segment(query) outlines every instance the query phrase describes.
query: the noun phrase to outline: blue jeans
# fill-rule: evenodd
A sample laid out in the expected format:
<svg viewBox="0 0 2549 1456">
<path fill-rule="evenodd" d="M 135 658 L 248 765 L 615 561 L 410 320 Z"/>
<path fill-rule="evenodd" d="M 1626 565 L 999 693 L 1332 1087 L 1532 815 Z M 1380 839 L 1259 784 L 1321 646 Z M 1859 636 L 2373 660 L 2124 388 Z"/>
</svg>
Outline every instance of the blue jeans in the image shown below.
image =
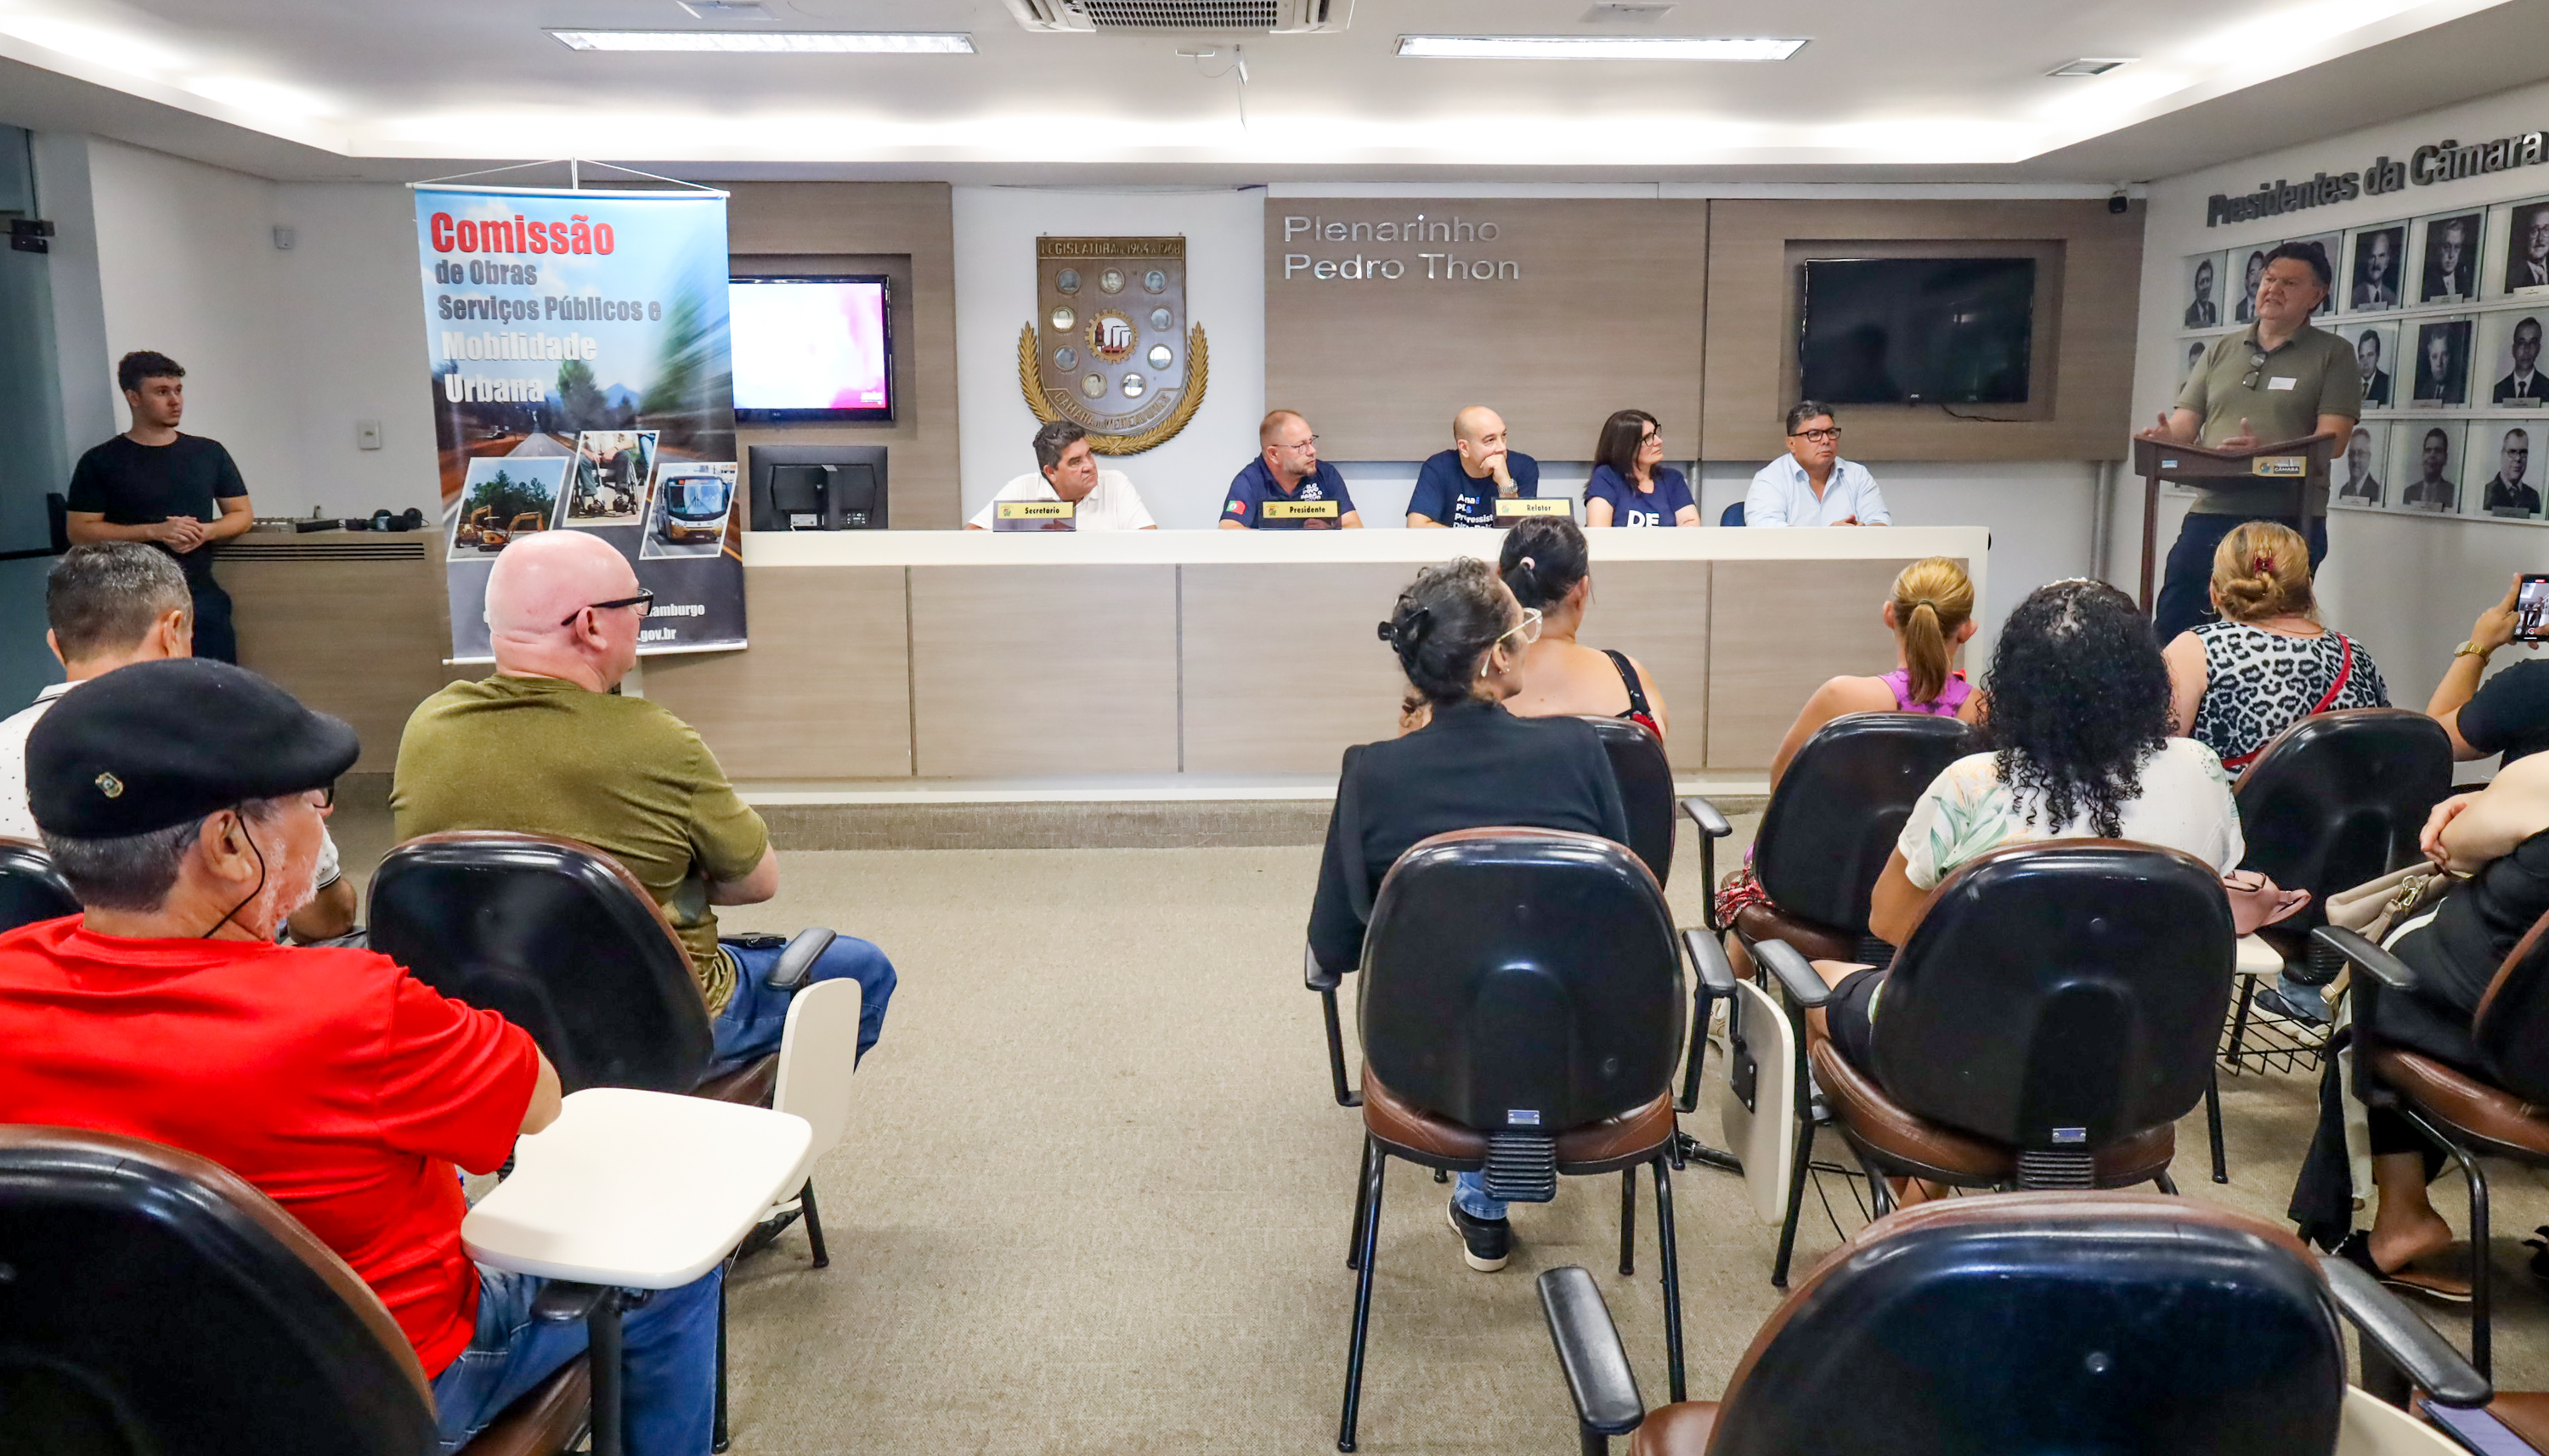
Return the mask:
<svg viewBox="0 0 2549 1456">
<path fill-rule="evenodd" d="M 688 1285 L 660 1292 L 623 1314 L 623 1430 L 627 1456 L 704 1456 L 711 1449 L 720 1267 Z M 520 1397 L 586 1348 L 588 1333 L 584 1320 L 548 1324 L 532 1320 L 531 1306 L 545 1279 L 480 1267 L 481 1296 L 475 1335 L 467 1348 L 432 1381 L 442 1452 L 454 1453 Z"/>
<path fill-rule="evenodd" d="M 2235 527 L 2249 519 L 2272 519 L 2290 525 L 2294 517 L 2189 513 L 2184 519 L 2179 536 L 2166 557 L 2164 578 L 2154 605 L 2154 633 L 2162 646 L 2214 616 L 2210 603 L 2209 590 L 2215 552 Z M 2326 522 L 2324 515 L 2313 517 L 2308 538 L 2313 574 L 2327 554 Z"/>
<path fill-rule="evenodd" d="M 1456 1175 L 1454 1201 L 1463 1213 L 1473 1218 L 1485 1220 L 1501 1220 L 1507 1217 L 1508 1203 L 1487 1197 L 1482 1173 L 1463 1172 Z"/>
<path fill-rule="evenodd" d="M 709 1075 L 720 1075 L 780 1049 L 791 993 L 771 989 L 767 981 L 785 949 L 783 945 L 760 949 L 729 940 L 719 942 L 738 968 L 737 982 L 728 1003 L 712 1022 L 713 1047 Z M 870 941 L 839 935 L 816 960 L 806 983 L 844 977 L 856 978 L 864 992 L 856 1052 L 861 1055 L 878 1041 L 887 1007 L 897 983 L 897 972 L 886 955 Z"/>
</svg>

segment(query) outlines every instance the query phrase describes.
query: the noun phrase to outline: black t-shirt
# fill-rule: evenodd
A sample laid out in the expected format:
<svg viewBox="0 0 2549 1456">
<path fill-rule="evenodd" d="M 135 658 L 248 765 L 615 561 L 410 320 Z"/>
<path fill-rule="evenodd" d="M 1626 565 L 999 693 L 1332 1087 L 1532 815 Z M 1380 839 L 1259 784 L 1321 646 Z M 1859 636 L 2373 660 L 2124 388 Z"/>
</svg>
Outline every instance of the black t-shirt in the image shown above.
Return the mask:
<svg viewBox="0 0 2549 1456">
<path fill-rule="evenodd" d="M 2502 753 L 2504 764 L 2549 748 L 2549 660 L 2515 663 L 2487 681 L 2458 712 L 2457 723 L 2461 738 L 2483 753 Z"/>
<path fill-rule="evenodd" d="M 110 525 L 157 524 L 174 516 L 192 516 L 208 525 L 223 513 L 218 500 L 246 495 L 246 487 L 234 461 L 219 441 L 183 434 L 166 446 L 145 446 L 122 434 L 85 452 L 76 467 L 66 494 L 68 511 L 101 513 Z M 209 580 L 213 548 L 208 546 L 175 556 L 192 584 Z"/>
</svg>

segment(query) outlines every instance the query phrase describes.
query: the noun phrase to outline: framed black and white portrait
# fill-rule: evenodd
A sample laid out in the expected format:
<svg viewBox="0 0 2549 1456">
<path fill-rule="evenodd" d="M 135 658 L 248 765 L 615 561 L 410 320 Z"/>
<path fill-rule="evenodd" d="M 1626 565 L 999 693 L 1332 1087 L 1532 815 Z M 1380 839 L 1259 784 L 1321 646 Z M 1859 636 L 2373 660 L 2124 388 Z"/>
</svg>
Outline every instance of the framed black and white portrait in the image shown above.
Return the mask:
<svg viewBox="0 0 2549 1456">
<path fill-rule="evenodd" d="M 2325 266 L 2328 280 L 2326 294 L 2313 314 L 2313 318 L 2321 318 L 2338 310 L 2342 305 L 2344 277 L 2339 268 L 2343 235 L 2334 231 L 2322 234 L 2285 239 L 2285 245 L 2307 249 L 2314 247 Z"/>
<path fill-rule="evenodd" d="M 2498 296 L 2549 295 L 2549 196 L 2513 203 L 2507 211 Z"/>
<path fill-rule="evenodd" d="M 2470 401 L 2469 384 L 2476 319 L 2464 317 L 2416 321 L 2413 349 L 2409 362 L 2411 381 L 2407 403 L 2414 408 L 2465 407 Z"/>
<path fill-rule="evenodd" d="M 2229 323 L 2229 307 L 2225 297 L 2225 261 L 2223 253 L 2212 252 L 2186 257 L 2182 264 L 2182 326 L 2191 329 L 2209 329 Z"/>
<path fill-rule="evenodd" d="M 2239 280 L 2231 297 L 2231 313 L 2228 321 L 2243 326 L 2256 321 L 2255 302 L 2259 285 L 2265 270 L 2267 255 L 2274 244 L 2261 244 L 2250 247 L 2231 249 L 2225 256 L 2225 260 L 2237 260 Z"/>
<path fill-rule="evenodd" d="M 2542 409 L 2549 406 L 2549 377 L 2541 373 L 2544 326 L 2549 326 L 2549 296 L 2538 301 L 2543 307 L 2499 311 L 2485 316 L 2480 333 L 2478 388 L 2474 388 L 2475 403 L 2513 409 Z"/>
<path fill-rule="evenodd" d="M 2403 400 L 2398 377 L 2398 343 L 2400 324 L 2396 321 L 2349 323 L 2334 330 L 2354 348 L 2361 382 L 2363 408 L 2368 410 L 2385 410 L 2399 408 Z"/>
<path fill-rule="evenodd" d="M 2387 499 L 2388 452 L 2392 425 L 2376 421 L 2356 425 L 2343 452 L 2331 463 L 2332 503 L 2341 508 L 2382 509 Z"/>
<path fill-rule="evenodd" d="M 2538 446 L 2544 443 L 2542 422 L 2529 420 L 2484 421 L 2472 424 L 2469 443 L 2472 454 L 2463 476 L 2468 481 L 2480 483 L 2469 487 L 2469 513 L 2502 519 L 2538 520 L 2542 518 L 2541 465 Z"/>
<path fill-rule="evenodd" d="M 2404 303 L 2403 280 L 2407 227 L 2403 223 L 2354 229 L 2348 236 L 2346 270 L 2339 281 L 2350 311 L 2371 312 L 2400 308 Z"/>
<path fill-rule="evenodd" d="M 2484 213 L 2470 212 L 2436 216 L 2418 221 L 2419 239 L 2417 303 L 2456 302 L 2478 297 L 2478 263 L 2482 241 Z"/>
<path fill-rule="evenodd" d="M 2209 338 L 2181 338 L 2181 371 L 2176 380 L 2176 387 L 2180 389 L 2202 369 L 2213 340 Z"/>
<path fill-rule="evenodd" d="M 2460 514 L 2461 484 L 2464 470 L 2463 448 L 2468 427 L 2463 422 L 2403 420 L 2393 427 L 2394 451 L 2389 485 L 2398 510 L 2447 514 Z"/>
</svg>

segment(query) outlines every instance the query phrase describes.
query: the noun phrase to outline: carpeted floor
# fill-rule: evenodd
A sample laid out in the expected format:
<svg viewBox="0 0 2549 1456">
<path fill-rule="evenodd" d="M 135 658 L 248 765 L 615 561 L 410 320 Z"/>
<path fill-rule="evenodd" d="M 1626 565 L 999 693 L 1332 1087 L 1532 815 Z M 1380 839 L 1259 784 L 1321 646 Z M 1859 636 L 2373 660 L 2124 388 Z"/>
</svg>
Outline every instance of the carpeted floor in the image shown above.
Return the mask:
<svg viewBox="0 0 2549 1456">
<path fill-rule="evenodd" d="M 855 1131 L 817 1175 L 834 1263 L 815 1272 L 798 1231 L 739 1268 L 733 1292 L 733 1415 L 736 1452 L 1315 1452 L 1333 1448 L 1353 1284 L 1343 1262 L 1359 1142 L 1358 1118 L 1330 1100 L 1315 998 L 1300 986 L 1300 943 L 1318 851 L 1285 849 L 790 853 L 780 900 L 730 916 L 731 928 L 784 931 L 819 922 L 888 947 L 902 975 L 883 1042 L 859 1072 Z M 1555 1205 L 1517 1209 L 1518 1256 L 1495 1276 L 1464 1269 L 1429 1173 L 1395 1164 L 1382 1222 L 1363 1450 L 1556 1453 L 1574 1449 L 1571 1418 L 1531 1285 L 1540 1269 L 1575 1262 L 1599 1277 L 1651 1406 L 1666 1399 L 1651 1192 L 1642 1188 L 1638 1277 L 1616 1274 L 1617 1180 L 1567 1182 Z M 1675 1179 L 1692 1395 L 1716 1397 L 1778 1296 L 1766 1281 L 1776 1230 L 1754 1221 L 1734 1177 L 1695 1167 Z M 2243 1077 L 2224 1084 L 2232 1183 L 2218 1188 L 2205 1176 L 2201 1112 L 2181 1128 L 2177 1177 L 2188 1194 L 2279 1217 L 2313 1117 L 2313 1085 L 2303 1077 Z M 2515 1240 L 2549 1214 L 2539 1178 L 2498 1169 L 2499 1372 L 2507 1388 L 2549 1386 L 2549 1317 Z M 1675 902 L 1685 925 L 1699 918 L 1697 864 L 1686 855 Z M 1800 1240 L 1801 1267 L 1838 1241 L 1818 1209 Z M 2447 1177 L 2436 1204 L 2461 1225 L 2460 1185 Z M 1830 1190 L 1843 1229 L 1860 1224 L 1837 1179 Z M 1688 1128 L 1716 1141 L 1713 1093 Z"/>
</svg>

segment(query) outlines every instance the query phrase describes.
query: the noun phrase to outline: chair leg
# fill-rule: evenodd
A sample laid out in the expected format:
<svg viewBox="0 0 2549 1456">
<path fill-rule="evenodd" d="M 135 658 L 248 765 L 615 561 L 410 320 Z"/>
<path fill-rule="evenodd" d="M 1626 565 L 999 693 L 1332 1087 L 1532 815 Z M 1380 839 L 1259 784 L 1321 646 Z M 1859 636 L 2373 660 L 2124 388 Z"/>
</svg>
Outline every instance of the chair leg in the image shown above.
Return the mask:
<svg viewBox="0 0 2549 1456">
<path fill-rule="evenodd" d="M 829 1261 L 813 1186 L 809 1177 L 801 1190 L 800 1197 L 803 1222 L 809 1240 L 812 1256 L 812 1267 L 819 1269 L 828 1267 Z"/>
<path fill-rule="evenodd" d="M 621 1315 L 617 1290 L 605 1291 L 587 1316 L 591 1388 L 591 1456 L 624 1456 L 622 1384 L 624 1367 Z"/>
<path fill-rule="evenodd" d="M 1367 1170 L 1365 1200 L 1368 1209 L 1362 1227 L 1359 1273 L 1345 1394 L 1338 1445 L 1339 1452 L 1355 1452 L 1361 1387 L 1369 1328 L 1377 1231 L 1384 1190 L 1387 1154 L 1368 1139 Z"/>
<path fill-rule="evenodd" d="M 2168 1171 L 2164 1170 L 2154 1176 L 2152 1180 L 2161 1193 L 2171 1196 L 2179 1196 L 2179 1189 Z"/>
<path fill-rule="evenodd" d="M 2250 1016 L 2256 981 L 2254 976 L 2241 976 L 2240 981 L 2240 996 L 2234 1016 L 2227 1050 L 2223 1059 L 2229 1060 L 2235 1067 L 2242 1048 L 2245 1029 Z"/>
<path fill-rule="evenodd" d="M 2213 1180 L 2218 1184 L 2227 1184 L 2222 1123 L 2219 1087 L 2219 1060 L 2209 1065 L 2206 1103 Z"/>
<path fill-rule="evenodd" d="M 718 1287 L 714 1398 L 711 1451 L 720 1456 L 729 1449 L 727 1310 L 725 1281 L 721 1279 Z"/>
<path fill-rule="evenodd" d="M 1815 1129 L 1811 1110 L 1801 1112 L 1787 1206 L 1771 1280 L 1775 1288 L 1786 1288 L 1793 1248 L 1801 1217 L 1803 1192 L 1809 1175 Z"/>
<path fill-rule="evenodd" d="M 2485 1174 L 2477 1158 L 2458 1145 L 2448 1145 L 2448 1151 L 2461 1168 L 2467 1183 L 2470 1211 L 2472 1363 L 2482 1377 L 2492 1381 L 2491 1267 L 2490 1198 Z"/>
<path fill-rule="evenodd" d="M 1658 1250 L 1662 1284 L 1670 1397 L 1676 1403 L 1686 1400 L 1684 1348 L 1678 1271 L 1676 1228 L 1669 1169 L 1665 1158 L 1654 1159 Z"/>
<path fill-rule="evenodd" d="M 1864 1152 L 1853 1145 L 1861 1171 L 1868 1183 L 1871 1220 L 1884 1218 L 1896 1209 L 1891 1186 L 1886 1177 Z"/>
<path fill-rule="evenodd" d="M 1369 1207 L 1371 1166 L 1376 1153 L 1373 1143 L 1367 1138 L 1358 1174 L 1354 1220 L 1350 1228 L 1349 1246 L 1346 1264 L 1350 1271 L 1359 1269 L 1365 1221 Z"/>
<path fill-rule="evenodd" d="M 1634 1231 L 1636 1201 L 1636 1169 L 1623 1169 L 1621 1193 L 1620 1231 L 1621 1238 L 1619 1271 L 1622 1276 L 1632 1276 L 1634 1272 Z"/>
</svg>

